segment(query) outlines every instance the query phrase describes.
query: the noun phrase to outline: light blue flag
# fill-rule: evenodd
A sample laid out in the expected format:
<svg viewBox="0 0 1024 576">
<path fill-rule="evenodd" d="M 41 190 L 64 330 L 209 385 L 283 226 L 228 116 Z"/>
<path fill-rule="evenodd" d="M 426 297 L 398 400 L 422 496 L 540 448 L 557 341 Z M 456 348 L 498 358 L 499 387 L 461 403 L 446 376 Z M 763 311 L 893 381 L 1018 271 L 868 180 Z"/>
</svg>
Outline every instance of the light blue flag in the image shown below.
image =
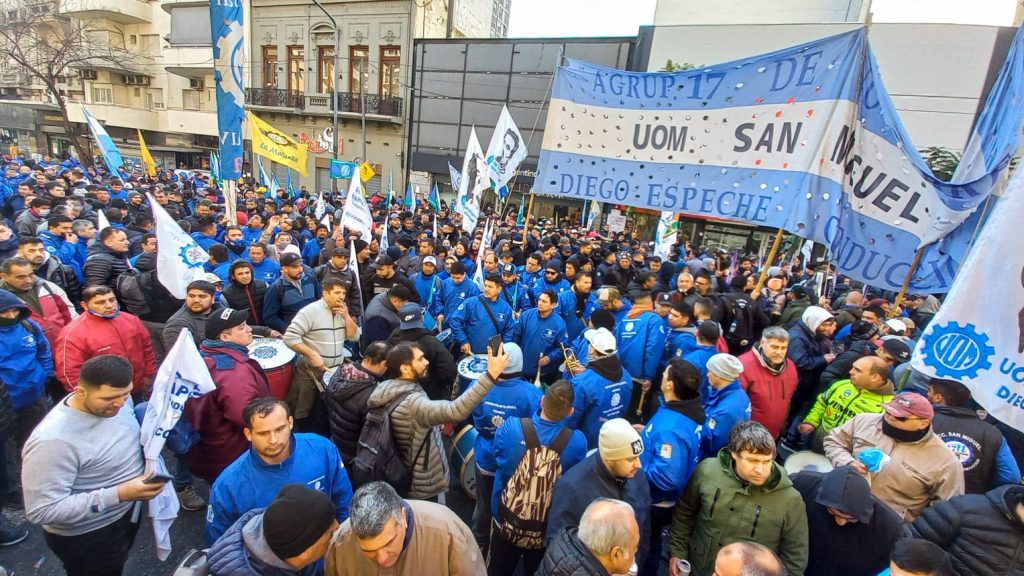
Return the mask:
<svg viewBox="0 0 1024 576">
<path fill-rule="evenodd" d="M 286 186 L 285 188 L 288 193 L 289 197 L 293 197 L 292 178 L 292 171 L 289 167 L 287 170 L 287 175 Z"/>
<path fill-rule="evenodd" d="M 461 172 L 450 163 L 448 163 L 449 172 L 452 186 L 453 190 L 458 191 L 460 187 L 461 181 Z"/>
<path fill-rule="evenodd" d="M 209 160 L 210 168 L 211 183 L 216 184 L 220 179 L 219 160 L 215 151 L 211 151 Z"/>
<path fill-rule="evenodd" d="M 118 175 L 118 170 L 124 163 L 122 156 L 115 144 L 106 131 L 102 124 L 91 115 L 83 105 L 82 108 L 87 122 L 96 144 L 106 165 L 111 177 Z"/>
<path fill-rule="evenodd" d="M 271 196 L 274 191 L 269 189 L 271 185 L 271 180 L 268 175 L 264 166 L 262 156 L 257 156 L 257 164 L 258 168 L 259 178 L 260 185 L 268 188 L 267 197 Z"/>
<path fill-rule="evenodd" d="M 241 175 L 243 160 L 243 144 L 242 125 L 244 117 L 245 93 L 244 71 L 245 65 L 245 40 L 243 22 L 243 2 L 209 2 L 217 113 L 220 159 L 217 180 L 237 180 Z"/>
<path fill-rule="evenodd" d="M 520 200 L 516 223 L 518 227 L 523 227 L 525 223 L 525 207 L 526 201 L 525 194 Z"/>
<path fill-rule="evenodd" d="M 441 209 L 440 205 L 440 201 L 438 188 L 436 182 L 435 182 L 432 187 L 430 195 L 428 199 L 428 204 L 435 212 Z"/>
<path fill-rule="evenodd" d="M 415 203 L 415 199 L 412 185 L 410 182 L 407 186 L 407 190 L 405 198 L 403 204 L 406 209 L 410 211 L 414 210 Z"/>
<path fill-rule="evenodd" d="M 273 168 L 273 163 L 274 162 L 270 161 L 271 166 L 270 179 L 270 184 L 269 188 L 268 193 L 272 196 L 276 195 L 277 191 L 282 188 L 276 177 L 276 173 L 274 173 Z"/>
</svg>

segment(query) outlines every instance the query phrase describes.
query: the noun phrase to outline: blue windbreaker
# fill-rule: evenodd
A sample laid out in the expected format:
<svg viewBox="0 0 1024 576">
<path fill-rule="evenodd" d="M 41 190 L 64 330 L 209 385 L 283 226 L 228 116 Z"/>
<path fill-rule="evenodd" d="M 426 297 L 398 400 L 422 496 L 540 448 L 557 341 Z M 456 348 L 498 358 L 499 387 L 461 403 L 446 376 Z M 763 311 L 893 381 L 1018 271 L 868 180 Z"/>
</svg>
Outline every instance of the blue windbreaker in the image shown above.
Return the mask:
<svg viewBox="0 0 1024 576">
<path fill-rule="evenodd" d="M 414 275 L 411 279 L 412 283 L 416 288 L 425 309 L 425 310 L 435 317 L 442 312 L 443 308 L 441 302 L 441 297 L 443 281 L 435 273 L 428 277 L 421 272 Z"/>
<path fill-rule="evenodd" d="M 533 301 L 537 301 L 541 293 L 548 290 L 552 291 L 557 295 L 570 289 L 570 284 L 563 276 L 559 275 L 559 280 L 553 283 L 549 283 L 542 274 L 536 280 L 531 290 L 531 296 Z"/>
<path fill-rule="evenodd" d="M 553 309 L 547 318 L 541 318 L 537 307 L 524 311 L 517 325 L 515 340 L 521 347 L 523 354 L 523 374 L 529 376 L 537 375 L 541 354 L 545 356 L 551 360 L 541 371 L 544 375 L 555 372 L 563 359 L 561 346 L 570 343 L 566 334 L 565 322 Z"/>
<path fill-rule="evenodd" d="M 597 448 L 598 438 L 601 426 L 608 420 L 622 417 L 628 408 L 633 390 L 633 383 L 629 372 L 624 369 L 619 379 L 612 381 L 600 374 L 591 367 L 576 376 L 573 381 L 575 391 L 574 412 L 567 420 L 568 424 L 578 430 L 582 431 L 587 440 L 589 449 Z"/>
<path fill-rule="evenodd" d="M 474 454 L 476 465 L 483 470 L 493 473 L 498 468 L 494 458 L 493 443 L 497 430 L 507 421 L 530 416 L 539 409 L 542 392 L 531 383 L 520 377 L 507 380 L 500 380 L 487 394 L 482 401 L 474 410 L 472 414 L 475 429 L 478 433 L 475 443 Z"/>
<path fill-rule="evenodd" d="M 702 399 L 706 400 L 707 394 L 710 387 L 707 377 L 707 373 L 706 364 L 711 357 L 718 353 L 718 351 L 715 345 L 705 345 L 697 344 L 696 348 L 688 354 L 684 355 L 683 359 L 692 364 L 700 370 L 702 377 L 702 381 L 700 390 Z"/>
<path fill-rule="evenodd" d="M 618 344 L 618 355 L 622 360 L 624 368 L 635 378 L 654 381 L 657 376 L 658 367 L 664 351 L 666 335 L 664 322 L 662 318 L 652 311 L 638 313 L 635 317 L 624 318 L 621 322 L 617 323 L 615 333 Z"/>
<path fill-rule="evenodd" d="M 250 258 L 247 259 L 253 267 L 253 273 L 254 279 L 262 280 L 270 284 L 277 280 L 280 276 L 280 265 L 269 258 L 265 258 L 263 262 L 258 265 L 252 262 Z"/>
<path fill-rule="evenodd" d="M 729 433 L 736 424 L 751 418 L 751 402 L 738 379 L 730 384 L 720 389 L 710 388 L 708 395 L 703 404 L 706 415 L 706 420 L 701 437 L 701 459 L 716 455 L 720 450 L 728 445 Z"/>
<path fill-rule="evenodd" d="M 586 328 L 591 314 L 595 308 L 596 304 L 592 293 L 584 307 L 582 319 L 576 313 L 577 294 L 574 288 L 571 288 L 558 294 L 558 306 L 556 310 L 561 316 L 566 325 L 566 330 L 570 341 L 575 340 Z"/>
<path fill-rule="evenodd" d="M 521 312 L 534 306 L 533 302 L 530 295 L 530 291 L 525 285 L 516 280 L 512 285 L 504 285 L 500 298 L 508 302 L 515 312 Z"/>
<path fill-rule="evenodd" d="M 642 468 L 650 483 L 653 503 L 669 501 L 674 503 L 679 497 L 700 460 L 700 447 L 703 423 L 695 421 L 675 408 L 680 402 L 665 403 L 664 398 L 659 398 L 659 407 L 641 435 L 644 443 L 644 451 L 641 457 Z"/>
<path fill-rule="evenodd" d="M 466 299 L 474 297 L 482 293 L 478 285 L 472 281 L 471 277 L 468 273 L 461 284 L 456 284 L 453 279 L 449 278 L 443 281 L 441 289 L 441 303 L 442 309 L 445 319 L 443 323 L 444 327 L 449 326 L 449 322 L 451 318 Z"/>
<path fill-rule="evenodd" d="M 497 301 L 488 303 L 495 322 L 491 320 L 490 316 L 484 308 L 484 297 L 480 295 L 465 300 L 448 320 L 453 336 L 459 346 L 469 342 L 473 354 L 482 354 L 486 352 L 487 341 L 494 335 L 500 334 L 504 342 L 513 342 L 515 335 L 515 323 L 511 307 L 499 297 Z M 494 329 L 496 321 L 498 330 Z"/>
<path fill-rule="evenodd" d="M 0 378 L 8 389 L 12 407 L 16 410 L 27 407 L 38 400 L 43 394 L 46 381 L 55 372 L 50 346 L 40 326 L 29 318 L 30 309 L 13 294 L 5 290 L 0 290 L 0 310 L 19 308 L 19 321 L 11 326 L 0 328 Z M 31 331 L 22 324 L 22 319 L 28 324 Z"/>
</svg>

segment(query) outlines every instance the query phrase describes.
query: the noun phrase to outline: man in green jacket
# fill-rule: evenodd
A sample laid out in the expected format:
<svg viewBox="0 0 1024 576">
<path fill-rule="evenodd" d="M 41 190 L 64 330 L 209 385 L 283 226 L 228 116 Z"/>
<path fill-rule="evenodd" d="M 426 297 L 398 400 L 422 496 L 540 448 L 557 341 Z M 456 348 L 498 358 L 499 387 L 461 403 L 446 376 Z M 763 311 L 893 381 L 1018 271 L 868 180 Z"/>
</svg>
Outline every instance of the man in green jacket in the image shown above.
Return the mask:
<svg viewBox="0 0 1024 576">
<path fill-rule="evenodd" d="M 745 421 L 736 425 L 731 432 L 728 447 L 722 449 L 717 457 L 707 458 L 699 464 L 676 505 L 672 523 L 670 576 L 680 576 L 688 562 L 694 576 L 709 576 L 713 573 L 716 556 L 720 549 L 735 542 L 757 542 L 777 553 L 791 576 L 802 576 L 807 563 L 809 551 L 806 509 L 800 494 L 793 486 L 783 467 L 775 463 L 775 441 L 771 433 L 757 421 Z"/>
<path fill-rule="evenodd" d="M 819 395 L 810 411 L 798 428 L 801 434 L 816 432 L 811 446 L 815 451 L 823 454 L 823 440 L 832 429 L 840 426 L 858 414 L 867 413 L 883 413 L 882 405 L 894 398 L 894 383 L 889 379 L 890 371 L 889 364 L 879 356 L 866 356 L 856 360 L 850 371 L 850 379 L 836 381 L 823 393 Z"/>
</svg>

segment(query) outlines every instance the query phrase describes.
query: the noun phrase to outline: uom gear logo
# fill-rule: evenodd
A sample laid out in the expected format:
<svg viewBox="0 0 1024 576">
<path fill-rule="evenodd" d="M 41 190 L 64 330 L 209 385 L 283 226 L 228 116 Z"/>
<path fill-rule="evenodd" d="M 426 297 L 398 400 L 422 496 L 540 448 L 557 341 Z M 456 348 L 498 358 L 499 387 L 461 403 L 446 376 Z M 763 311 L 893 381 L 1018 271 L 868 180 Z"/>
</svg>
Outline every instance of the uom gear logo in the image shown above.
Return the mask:
<svg viewBox="0 0 1024 576">
<path fill-rule="evenodd" d="M 995 352 L 994 348 L 988 344 L 989 336 L 978 332 L 974 323 L 962 326 L 955 321 L 941 326 L 937 326 L 923 338 L 921 344 L 924 364 L 934 368 L 937 377 L 943 377 L 955 379 L 977 378 L 980 370 L 991 369 L 990 359 Z"/>
</svg>

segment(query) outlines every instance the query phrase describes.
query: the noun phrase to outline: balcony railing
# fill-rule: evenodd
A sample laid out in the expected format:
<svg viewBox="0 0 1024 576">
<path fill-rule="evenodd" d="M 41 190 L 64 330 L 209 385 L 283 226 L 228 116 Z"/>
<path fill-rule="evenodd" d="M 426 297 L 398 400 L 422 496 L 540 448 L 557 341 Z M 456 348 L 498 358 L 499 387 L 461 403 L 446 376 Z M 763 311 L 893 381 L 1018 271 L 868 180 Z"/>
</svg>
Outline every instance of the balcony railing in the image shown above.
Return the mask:
<svg viewBox="0 0 1024 576">
<path fill-rule="evenodd" d="M 399 97 L 387 96 L 371 94 L 365 94 L 366 109 L 366 113 L 394 117 L 401 117 L 403 109 L 403 99 Z M 362 102 L 360 93 L 337 93 L 339 112 L 361 113 L 361 108 Z"/>
<path fill-rule="evenodd" d="M 301 109 L 305 109 L 305 100 L 304 96 L 301 92 L 284 89 L 268 88 L 251 88 L 246 90 L 246 103 L 250 105 L 272 107 Z"/>
</svg>

